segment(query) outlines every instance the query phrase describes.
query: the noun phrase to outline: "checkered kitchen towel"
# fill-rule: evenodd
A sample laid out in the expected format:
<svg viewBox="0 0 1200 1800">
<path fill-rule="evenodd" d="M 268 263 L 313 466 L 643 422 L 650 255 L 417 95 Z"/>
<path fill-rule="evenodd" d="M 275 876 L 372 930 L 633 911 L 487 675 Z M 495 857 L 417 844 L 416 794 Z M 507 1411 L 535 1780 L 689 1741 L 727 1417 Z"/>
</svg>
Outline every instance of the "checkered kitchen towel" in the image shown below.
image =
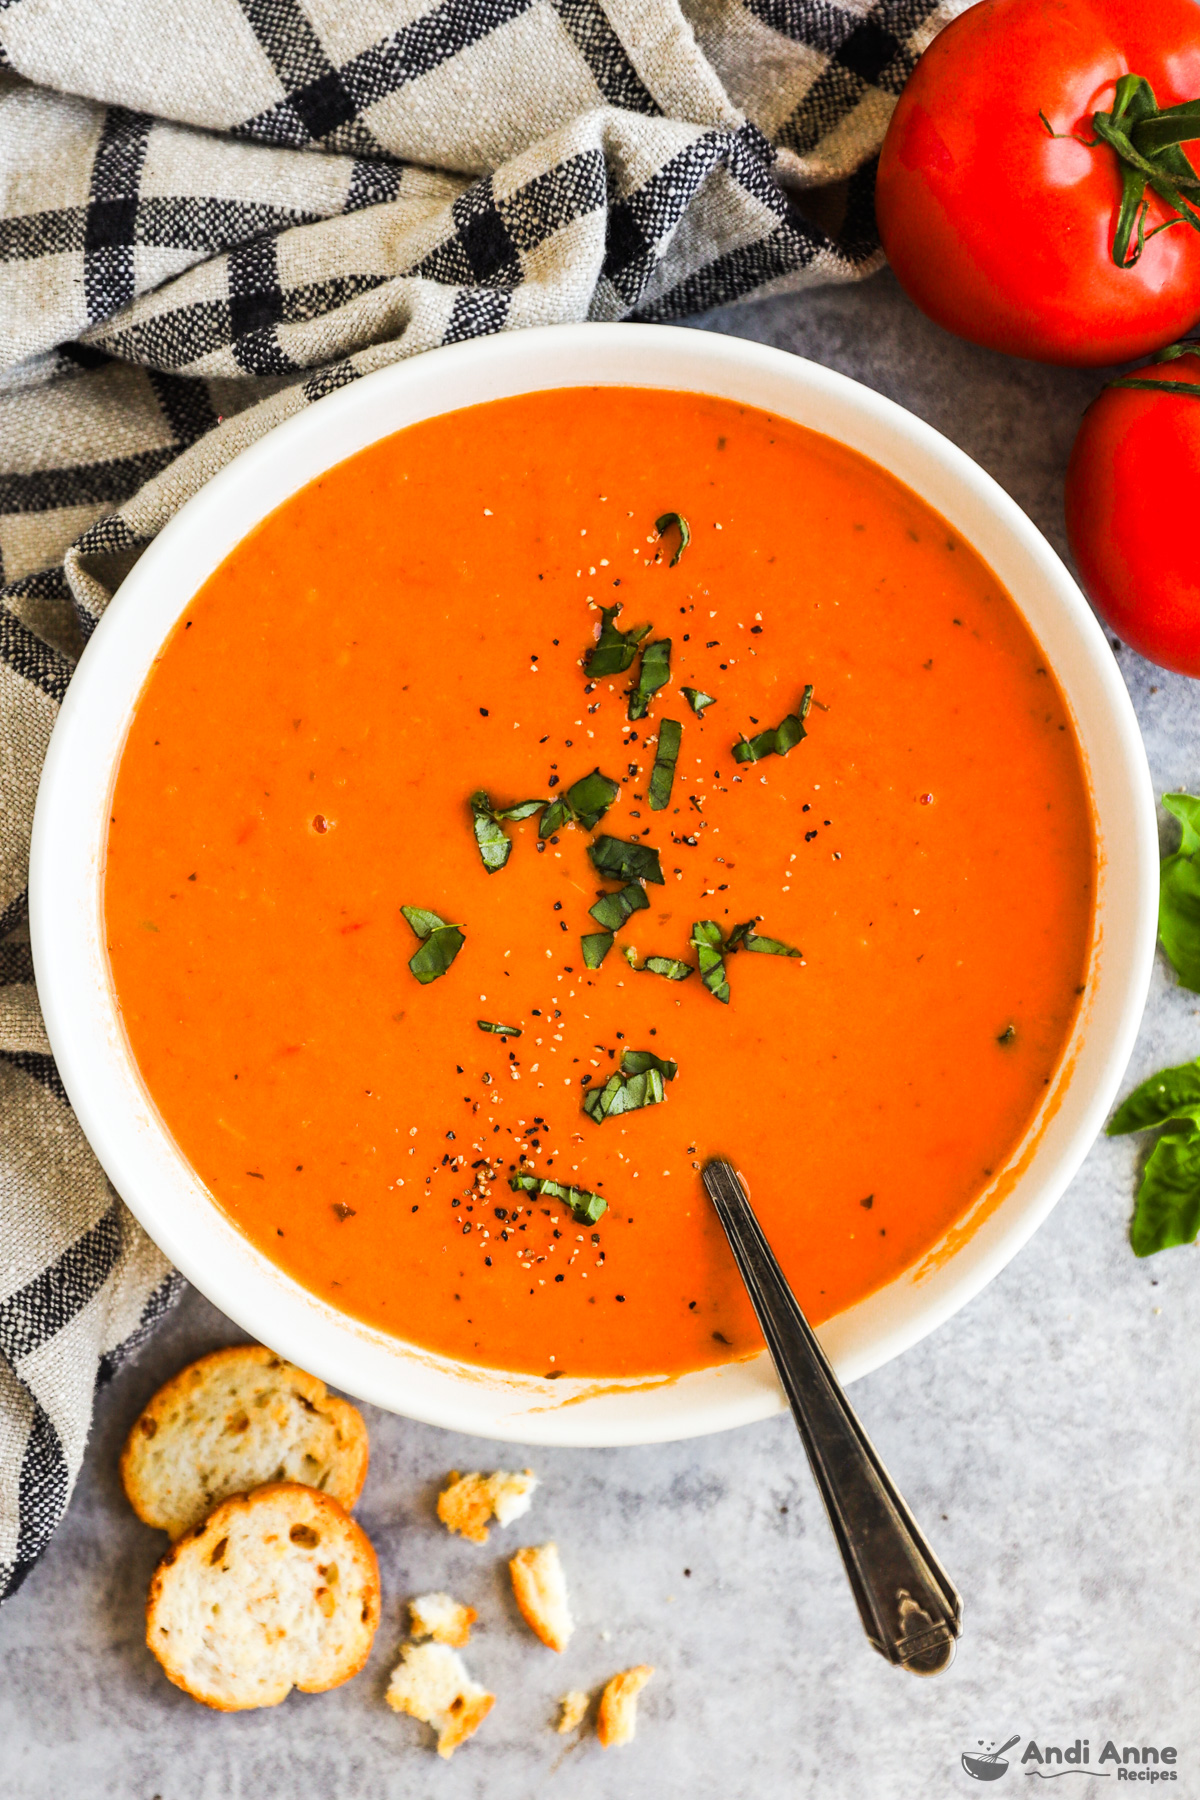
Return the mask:
<svg viewBox="0 0 1200 1800">
<path fill-rule="evenodd" d="M 95 1384 L 174 1298 L 178 1280 L 107 1184 L 65 1100 L 38 1010 L 24 922 L 28 840 L 39 769 L 73 663 L 120 578 L 165 521 L 219 466 L 272 425 L 362 374 L 429 347 L 505 329 L 586 319 L 673 320 L 741 297 L 860 277 L 880 263 L 872 213 L 872 162 L 896 95 L 919 52 L 963 0 L 313 0 L 0 0 L 0 1126 L 0 1596 L 15 1589 L 61 1519 L 83 1453 Z"/>
</svg>

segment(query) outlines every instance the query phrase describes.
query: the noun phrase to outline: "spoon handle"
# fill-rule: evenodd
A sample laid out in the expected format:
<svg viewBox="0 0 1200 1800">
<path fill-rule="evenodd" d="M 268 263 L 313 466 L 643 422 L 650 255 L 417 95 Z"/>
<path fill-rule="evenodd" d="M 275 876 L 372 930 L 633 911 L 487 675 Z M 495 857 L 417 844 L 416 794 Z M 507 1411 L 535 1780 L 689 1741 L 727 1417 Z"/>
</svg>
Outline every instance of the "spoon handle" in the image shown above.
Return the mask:
<svg viewBox="0 0 1200 1800">
<path fill-rule="evenodd" d="M 881 1655 L 917 1674 L 933 1675 L 949 1665 L 961 1627 L 961 1599 L 925 1540 L 856 1418 L 755 1217 L 738 1174 L 730 1163 L 714 1159 L 703 1169 L 704 1182 L 740 1269 L 822 1495 L 869 1641 Z"/>
</svg>

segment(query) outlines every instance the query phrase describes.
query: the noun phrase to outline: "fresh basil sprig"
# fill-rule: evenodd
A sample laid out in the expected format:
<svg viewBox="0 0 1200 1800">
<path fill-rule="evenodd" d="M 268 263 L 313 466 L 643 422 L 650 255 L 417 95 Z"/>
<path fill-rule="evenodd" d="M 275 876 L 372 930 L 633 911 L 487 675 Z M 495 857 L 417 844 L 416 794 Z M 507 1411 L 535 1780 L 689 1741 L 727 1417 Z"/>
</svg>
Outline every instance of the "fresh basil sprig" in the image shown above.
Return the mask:
<svg viewBox="0 0 1200 1800">
<path fill-rule="evenodd" d="M 445 974 L 464 944 L 464 934 L 459 926 L 448 924 L 434 912 L 404 905 L 400 910 L 421 942 L 421 946 L 410 959 L 408 966 L 419 982 L 427 985 Z"/>
<path fill-rule="evenodd" d="M 1200 829 L 1200 799 L 1180 792 L 1163 795 L 1163 806 L 1178 819 L 1183 830 L 1178 851 L 1162 860 L 1159 911 L 1159 935 L 1164 951 L 1178 975 L 1180 984 L 1191 991 L 1200 992 Z"/>
<path fill-rule="evenodd" d="M 659 1058 L 652 1052 L 626 1050 L 622 1056 L 620 1070 L 614 1073 L 601 1088 L 592 1088 L 583 1096 L 583 1111 L 598 1124 L 608 1118 L 661 1103 L 666 1099 L 665 1083 L 674 1079 L 677 1073 L 677 1063 Z"/>
<path fill-rule="evenodd" d="M 577 1223 L 596 1224 L 607 1209 L 607 1201 L 597 1193 L 559 1183 L 553 1179 L 524 1173 L 517 1173 L 509 1177 L 509 1188 L 517 1192 L 524 1191 L 539 1197 L 560 1201 L 569 1206 Z"/>
<path fill-rule="evenodd" d="M 576 823 L 586 830 L 592 830 L 620 793 L 620 784 L 597 769 L 581 778 L 548 803 L 539 826 L 539 837 L 545 840 L 567 823 Z"/>
<path fill-rule="evenodd" d="M 502 1037 L 519 1037 L 524 1034 L 521 1028 L 482 1019 L 477 1019 L 477 1026 L 482 1032 L 498 1035 Z"/>
<path fill-rule="evenodd" d="M 1145 1257 L 1167 1248 L 1194 1242 L 1200 1232 L 1200 1058 L 1195 1062 L 1163 1070 L 1142 1083 L 1122 1104 L 1107 1128 L 1109 1136 L 1156 1129 L 1161 1133 L 1144 1166 L 1131 1229 L 1131 1245 L 1137 1257 Z"/>
<path fill-rule="evenodd" d="M 614 624 L 622 609 L 618 604 L 602 610 L 600 636 L 585 658 L 584 671 L 589 678 L 593 678 L 623 673 L 631 667 L 636 657 L 639 645 L 652 628 L 649 624 L 622 631 Z"/>
<path fill-rule="evenodd" d="M 684 686 L 681 691 L 695 715 L 702 718 L 705 708 L 716 702 L 714 697 L 694 687 Z"/>
<path fill-rule="evenodd" d="M 678 757 L 682 738 L 682 725 L 673 720 L 662 720 L 659 725 L 657 752 L 648 787 L 648 800 L 651 810 L 664 810 L 670 802 Z"/>
<path fill-rule="evenodd" d="M 646 716 L 652 697 L 670 680 L 671 639 L 649 641 L 643 648 L 637 681 L 630 691 L 627 715 L 630 721 L 638 721 Z"/>
<path fill-rule="evenodd" d="M 668 565 L 669 568 L 674 568 L 679 562 L 691 539 L 690 525 L 685 517 L 677 512 L 669 512 L 660 516 L 656 521 L 656 534 L 661 538 L 672 525 L 678 527 L 680 538 L 679 544 Z"/>
<path fill-rule="evenodd" d="M 748 740 L 743 734 L 733 748 L 733 757 L 739 763 L 756 763 L 771 754 L 785 756 L 807 735 L 804 723 L 812 704 L 813 686 L 809 684 L 805 686 L 798 711 L 787 715 L 776 728 L 764 730 Z"/>
<path fill-rule="evenodd" d="M 659 885 L 666 885 L 659 859 L 659 853 L 654 847 L 607 836 L 599 836 L 588 845 L 588 855 L 598 873 L 605 879 L 619 880 L 625 883 L 644 882 Z"/>
<path fill-rule="evenodd" d="M 511 841 L 502 828 L 501 821 L 520 821 L 532 816 L 547 806 L 548 802 L 543 799 L 525 801 L 506 807 L 494 807 L 487 793 L 480 789 L 470 796 L 475 837 L 485 868 L 490 872 L 497 872 L 505 866 L 512 849 Z"/>
</svg>

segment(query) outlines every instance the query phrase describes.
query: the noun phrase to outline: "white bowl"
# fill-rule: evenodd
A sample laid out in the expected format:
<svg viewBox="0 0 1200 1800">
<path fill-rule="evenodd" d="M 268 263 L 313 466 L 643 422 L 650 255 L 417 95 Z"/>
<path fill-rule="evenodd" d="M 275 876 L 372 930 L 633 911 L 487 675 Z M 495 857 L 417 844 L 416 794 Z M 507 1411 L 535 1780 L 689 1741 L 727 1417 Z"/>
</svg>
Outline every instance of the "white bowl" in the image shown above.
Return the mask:
<svg viewBox="0 0 1200 1800">
<path fill-rule="evenodd" d="M 760 407 L 832 436 L 895 473 L 973 544 L 1014 597 L 1065 692 L 1085 755 L 1099 837 L 1101 879 L 1087 1005 L 1036 1123 L 986 1197 L 919 1266 L 825 1324 L 819 1336 L 844 1382 L 873 1369 L 919 1340 L 976 1294 L 1026 1242 L 1078 1169 L 1117 1091 L 1143 1008 L 1154 953 L 1158 858 L 1152 787 L 1135 716 L 1102 631 L 1057 556 L 1012 500 L 955 446 L 899 407 L 847 378 L 777 350 L 714 334 L 660 327 L 579 325 L 523 331 L 437 350 L 369 376 L 327 397 L 250 447 L 188 503 L 147 550 L 114 597 L 80 663 L 53 735 L 36 810 L 31 867 L 31 928 L 39 994 L 58 1067 L 84 1130 L 120 1195 L 189 1280 L 255 1337 L 355 1396 L 412 1417 L 497 1439 L 579 1445 L 623 1444 L 686 1437 L 762 1418 L 784 1404 L 767 1356 L 678 1378 L 613 1384 L 499 1375 L 430 1354 L 351 1320 L 283 1274 L 233 1228 L 174 1145 L 143 1085 L 125 1038 L 105 955 L 102 904 L 106 820 L 116 767 L 141 688 L 164 640 L 200 585 L 264 515 L 331 466 L 399 428 L 456 408 L 531 391 L 593 383 L 703 392 Z"/>
</svg>

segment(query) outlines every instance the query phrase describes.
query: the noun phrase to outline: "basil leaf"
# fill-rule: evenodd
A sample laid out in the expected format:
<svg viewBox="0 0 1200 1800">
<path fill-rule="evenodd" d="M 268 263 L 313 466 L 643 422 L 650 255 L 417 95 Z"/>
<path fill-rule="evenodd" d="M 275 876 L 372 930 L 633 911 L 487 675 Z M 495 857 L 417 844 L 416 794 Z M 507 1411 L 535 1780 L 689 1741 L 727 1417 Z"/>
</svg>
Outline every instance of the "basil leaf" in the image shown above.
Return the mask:
<svg viewBox="0 0 1200 1800">
<path fill-rule="evenodd" d="M 1144 1168 L 1131 1230 L 1131 1246 L 1136 1256 L 1145 1257 L 1170 1247 L 1193 1243 L 1200 1232 L 1200 1133 L 1192 1122 L 1177 1121 L 1169 1125 L 1155 1145 Z"/>
<path fill-rule="evenodd" d="M 651 810 L 664 810 L 670 802 L 677 761 L 682 739 L 682 726 L 674 720 L 662 720 L 659 727 L 657 752 L 648 787 L 648 799 Z"/>
<path fill-rule="evenodd" d="M 647 957 L 640 972 L 650 972 L 673 981 L 685 980 L 694 970 L 692 965 L 682 960 L 656 955 Z"/>
<path fill-rule="evenodd" d="M 402 906 L 400 910 L 418 938 L 425 940 L 434 930 L 445 927 L 445 922 L 436 913 L 415 907 Z"/>
<path fill-rule="evenodd" d="M 673 524 L 678 527 L 680 535 L 680 544 L 667 567 L 673 568 L 678 564 L 691 539 L 690 527 L 686 518 L 677 512 L 668 512 L 656 519 L 656 530 L 660 539 Z"/>
<path fill-rule="evenodd" d="M 776 728 L 764 730 L 749 740 L 742 735 L 733 749 L 734 760 L 740 763 L 756 763 L 771 754 L 785 755 L 807 736 L 804 721 L 812 705 L 813 684 L 806 684 L 798 711 L 786 716 Z"/>
<path fill-rule="evenodd" d="M 621 928 L 635 911 L 649 908 L 649 901 L 642 886 L 636 882 L 627 885 L 617 892 L 603 894 L 589 910 L 590 916 L 606 931 L 611 933 Z"/>
<path fill-rule="evenodd" d="M 610 608 L 602 608 L 600 636 L 586 657 L 584 663 L 584 672 L 590 678 L 623 673 L 631 667 L 637 654 L 637 647 L 652 628 L 648 625 L 634 628 L 625 633 L 616 627 L 615 621 L 623 608 L 618 604 Z"/>
<path fill-rule="evenodd" d="M 587 1224 L 596 1224 L 607 1209 L 607 1201 L 601 1196 L 593 1192 L 561 1184 L 549 1178 L 519 1172 L 509 1177 L 510 1190 L 528 1192 L 540 1197 L 561 1201 L 569 1206 L 576 1221 Z"/>
<path fill-rule="evenodd" d="M 602 774 L 598 767 L 594 771 L 579 780 L 566 790 L 565 798 L 579 824 L 590 831 L 620 794 L 620 783 Z"/>
<path fill-rule="evenodd" d="M 1193 856 L 1200 847 L 1200 798 L 1181 793 L 1173 793 L 1162 796 L 1164 808 L 1180 821 L 1182 829 L 1182 839 L 1179 852 L 1186 856 Z"/>
<path fill-rule="evenodd" d="M 752 952 L 795 958 L 803 956 L 801 951 L 778 940 L 757 934 L 756 921 L 752 920 L 734 927 L 725 945 L 726 953 L 742 948 Z"/>
<path fill-rule="evenodd" d="M 520 1037 L 523 1033 L 522 1028 L 515 1027 L 482 1019 L 477 1019 L 477 1026 L 482 1031 L 504 1037 Z"/>
<path fill-rule="evenodd" d="M 573 822 L 588 830 L 592 830 L 619 794 L 621 784 L 601 773 L 598 767 L 574 783 L 559 797 L 550 802 L 539 826 L 539 838 L 548 838 L 566 823 Z"/>
<path fill-rule="evenodd" d="M 511 842 L 500 823 L 501 819 L 519 821 L 532 816 L 548 804 L 546 800 L 527 800 L 508 807 L 495 808 L 486 792 L 479 790 L 471 795 L 470 800 L 473 816 L 474 836 L 487 872 L 497 872 L 505 866 L 511 852 Z"/>
<path fill-rule="evenodd" d="M 665 1082 L 675 1079 L 677 1065 L 650 1052 L 624 1051 L 622 1058 L 621 1069 L 610 1077 L 601 1088 L 590 1089 L 583 1097 L 583 1109 L 597 1124 L 611 1116 L 616 1116 L 662 1103 L 665 1099 Z"/>
<path fill-rule="evenodd" d="M 677 1074 L 678 1066 L 674 1060 L 660 1058 L 651 1051 L 624 1050 L 621 1061 L 621 1068 L 626 1074 L 637 1075 L 653 1069 L 663 1076 L 664 1080 L 673 1080 Z"/>
<path fill-rule="evenodd" d="M 428 984 L 446 973 L 463 945 L 465 935 L 457 925 L 448 925 L 436 914 L 426 910 L 404 906 L 400 909 L 422 944 L 409 961 L 410 970 L 421 984 Z"/>
<path fill-rule="evenodd" d="M 670 638 L 648 642 L 643 649 L 637 682 L 630 692 L 627 716 L 630 721 L 636 721 L 646 716 L 651 698 L 670 680 L 670 659 L 672 644 Z"/>
<path fill-rule="evenodd" d="M 611 949 L 614 941 L 614 935 L 610 929 L 599 932 L 585 935 L 581 939 L 581 950 L 585 966 L 590 969 L 596 969 L 600 966 Z"/>
<path fill-rule="evenodd" d="M 698 953 L 698 964 L 704 986 L 722 1003 L 729 1004 L 730 991 L 726 977 L 723 957 L 725 948 L 720 925 L 713 920 L 694 922 L 690 942 Z"/>
<path fill-rule="evenodd" d="M 651 846 L 630 842 L 609 836 L 601 836 L 588 844 L 588 855 L 596 870 L 602 877 L 627 883 L 639 881 L 665 886 L 665 879 L 661 871 L 658 851 Z"/>
<path fill-rule="evenodd" d="M 547 839 L 570 821 L 570 813 L 564 798 L 558 798 L 551 802 L 544 813 L 539 825 L 539 839 Z"/>
<path fill-rule="evenodd" d="M 681 691 L 696 717 L 702 717 L 705 708 L 715 702 L 715 697 L 693 687 L 684 686 Z"/>
<path fill-rule="evenodd" d="M 623 945 L 621 948 L 621 953 L 627 961 L 630 967 L 636 972 L 637 968 L 637 952 L 635 947 L 628 945 Z"/>
<path fill-rule="evenodd" d="M 1163 795 L 1163 804 L 1182 824 L 1182 837 L 1179 850 L 1162 860 L 1159 911 L 1159 937 L 1166 955 L 1177 973 L 1180 985 L 1191 991 L 1200 992 L 1200 854 L 1200 799 L 1184 794 Z"/>
<path fill-rule="evenodd" d="M 1160 1071 L 1139 1085 L 1123 1102 L 1107 1127 L 1107 1135 L 1114 1136 L 1156 1128 L 1172 1120 L 1187 1119 L 1200 1123 L 1200 1058 L 1193 1062 Z"/>
</svg>

